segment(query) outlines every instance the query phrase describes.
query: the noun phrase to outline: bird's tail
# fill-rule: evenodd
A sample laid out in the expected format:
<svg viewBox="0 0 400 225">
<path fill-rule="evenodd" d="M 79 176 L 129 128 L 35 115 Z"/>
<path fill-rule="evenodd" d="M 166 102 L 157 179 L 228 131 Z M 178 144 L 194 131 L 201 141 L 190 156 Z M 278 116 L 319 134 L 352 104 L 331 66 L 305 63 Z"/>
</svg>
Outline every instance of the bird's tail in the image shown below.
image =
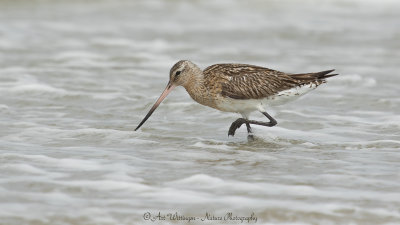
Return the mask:
<svg viewBox="0 0 400 225">
<path fill-rule="evenodd" d="M 330 73 L 334 71 L 334 69 L 330 70 L 328 70 L 319 72 L 311 73 L 294 74 L 290 74 L 291 77 L 297 80 L 311 81 L 316 80 L 322 80 L 322 81 L 326 79 L 327 78 L 338 75 L 339 74 L 332 74 Z"/>
</svg>

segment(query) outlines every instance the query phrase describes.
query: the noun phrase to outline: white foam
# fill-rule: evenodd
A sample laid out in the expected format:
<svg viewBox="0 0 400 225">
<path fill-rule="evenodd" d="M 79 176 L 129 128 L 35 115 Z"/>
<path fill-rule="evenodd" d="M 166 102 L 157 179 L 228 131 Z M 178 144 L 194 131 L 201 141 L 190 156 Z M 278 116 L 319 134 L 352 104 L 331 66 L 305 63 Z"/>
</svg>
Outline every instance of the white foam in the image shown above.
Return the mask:
<svg viewBox="0 0 400 225">
<path fill-rule="evenodd" d="M 245 192 L 257 195 L 289 196 L 310 196 L 323 198 L 326 197 L 348 200 L 355 200 L 359 199 L 366 200 L 373 199 L 379 196 L 380 201 L 390 202 L 396 199 L 400 201 L 400 194 L 393 192 L 387 192 L 385 193 L 377 191 L 353 191 L 340 188 L 333 189 L 329 188 L 324 188 L 322 189 L 307 185 L 291 184 L 263 183 L 265 182 L 247 182 L 225 179 L 224 180 L 204 174 L 197 174 L 190 177 L 167 183 L 168 186 L 184 188 L 192 190 L 201 190 L 206 191 L 218 189 L 221 190 L 225 190 L 224 195 L 230 195 L 236 193 L 241 193 Z"/>
<path fill-rule="evenodd" d="M 208 176 L 210 175 L 202 174 L 197 174 L 190 177 L 179 180 L 178 181 L 170 182 L 172 184 L 176 184 L 188 186 L 201 187 L 205 187 L 209 188 L 218 187 L 224 184 L 225 181 L 219 178 Z"/>
<path fill-rule="evenodd" d="M 104 191 L 112 191 L 125 190 L 129 191 L 133 193 L 140 192 L 144 192 L 153 190 L 153 188 L 146 185 L 134 182 L 121 181 L 111 180 L 97 180 L 93 181 L 89 180 L 75 180 L 73 181 L 57 181 L 56 183 L 72 187 L 78 187 L 87 188 L 91 190 Z"/>
<path fill-rule="evenodd" d="M 97 162 L 91 160 L 87 160 L 70 158 L 56 158 L 43 155 L 26 155 L 21 157 L 35 162 L 39 162 L 47 165 L 51 165 L 56 167 L 59 168 L 75 170 L 86 170 L 84 171 L 97 170 L 99 169 L 103 166 Z"/>
<path fill-rule="evenodd" d="M 197 142 L 191 146 L 207 149 L 215 149 L 223 151 L 224 150 L 230 150 L 233 148 L 224 144 L 219 144 L 217 145 L 213 144 L 209 144 L 202 142 Z"/>
<path fill-rule="evenodd" d="M 2 104 L 0 104 L 0 110 L 8 110 L 9 108 L 9 106 Z"/>
<path fill-rule="evenodd" d="M 2 168 L 5 170 L 12 170 L 18 172 L 26 173 L 39 174 L 46 174 L 46 171 L 33 166 L 28 164 L 16 163 L 12 164 L 7 164 L 0 166 Z"/>
<path fill-rule="evenodd" d="M 282 138 L 287 139 L 304 140 L 305 142 L 318 143 L 324 142 L 325 143 L 331 143 L 344 142 L 354 140 L 350 137 L 343 136 L 332 133 L 325 132 L 321 130 L 309 131 L 311 130 L 294 130 L 285 128 L 283 127 L 277 126 L 272 128 L 264 127 L 258 127 L 252 128 L 257 137 L 263 138 L 267 141 L 277 141 L 278 137 L 280 139 Z"/>
</svg>

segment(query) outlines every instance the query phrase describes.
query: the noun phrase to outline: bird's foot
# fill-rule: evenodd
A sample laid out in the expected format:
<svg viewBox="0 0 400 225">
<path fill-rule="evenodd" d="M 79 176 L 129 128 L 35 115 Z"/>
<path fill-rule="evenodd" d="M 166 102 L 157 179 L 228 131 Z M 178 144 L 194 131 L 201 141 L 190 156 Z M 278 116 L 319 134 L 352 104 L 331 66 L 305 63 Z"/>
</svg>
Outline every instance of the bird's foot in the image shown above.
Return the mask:
<svg viewBox="0 0 400 225">
<path fill-rule="evenodd" d="M 230 127 L 228 132 L 228 136 L 234 136 L 235 132 L 242 124 L 246 123 L 246 120 L 242 118 L 240 118 L 238 119 L 232 123 Z"/>
<path fill-rule="evenodd" d="M 250 135 L 249 133 L 247 137 L 248 141 L 254 141 L 254 135 L 250 133 Z"/>
</svg>

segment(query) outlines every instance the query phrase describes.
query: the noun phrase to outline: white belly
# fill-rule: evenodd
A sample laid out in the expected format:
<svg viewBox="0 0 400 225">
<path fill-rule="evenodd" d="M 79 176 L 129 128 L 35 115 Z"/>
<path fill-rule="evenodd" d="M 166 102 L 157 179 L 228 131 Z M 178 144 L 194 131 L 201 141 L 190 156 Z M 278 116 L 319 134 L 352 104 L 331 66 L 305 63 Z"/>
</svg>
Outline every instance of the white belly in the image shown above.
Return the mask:
<svg viewBox="0 0 400 225">
<path fill-rule="evenodd" d="M 235 112 L 240 113 L 247 116 L 250 112 L 257 111 L 266 111 L 266 107 L 273 106 L 281 105 L 294 100 L 312 90 L 316 88 L 315 84 L 311 86 L 309 85 L 304 85 L 304 86 L 291 89 L 280 92 L 273 96 L 268 97 L 260 99 L 246 99 L 246 100 L 227 98 L 221 98 L 221 100 L 217 101 L 217 106 L 219 110 L 229 112 Z"/>
</svg>

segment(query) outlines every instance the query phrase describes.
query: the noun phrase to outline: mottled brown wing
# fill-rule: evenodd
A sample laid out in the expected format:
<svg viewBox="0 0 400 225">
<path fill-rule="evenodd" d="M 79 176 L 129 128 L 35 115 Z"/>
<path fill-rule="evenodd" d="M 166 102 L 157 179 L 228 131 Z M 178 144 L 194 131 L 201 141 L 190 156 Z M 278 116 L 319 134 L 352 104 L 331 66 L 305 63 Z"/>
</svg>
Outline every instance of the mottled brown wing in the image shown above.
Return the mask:
<svg viewBox="0 0 400 225">
<path fill-rule="evenodd" d="M 289 74 L 266 68 L 251 65 L 241 64 L 217 64 L 209 67 L 204 70 L 204 75 L 207 80 L 212 80 L 215 82 L 220 82 L 221 96 L 237 99 L 258 99 L 268 97 L 278 93 L 278 92 L 292 88 L 303 84 L 304 82 L 300 80 L 292 78 Z M 214 76 L 219 78 L 217 79 L 207 79 L 206 76 Z"/>
</svg>

